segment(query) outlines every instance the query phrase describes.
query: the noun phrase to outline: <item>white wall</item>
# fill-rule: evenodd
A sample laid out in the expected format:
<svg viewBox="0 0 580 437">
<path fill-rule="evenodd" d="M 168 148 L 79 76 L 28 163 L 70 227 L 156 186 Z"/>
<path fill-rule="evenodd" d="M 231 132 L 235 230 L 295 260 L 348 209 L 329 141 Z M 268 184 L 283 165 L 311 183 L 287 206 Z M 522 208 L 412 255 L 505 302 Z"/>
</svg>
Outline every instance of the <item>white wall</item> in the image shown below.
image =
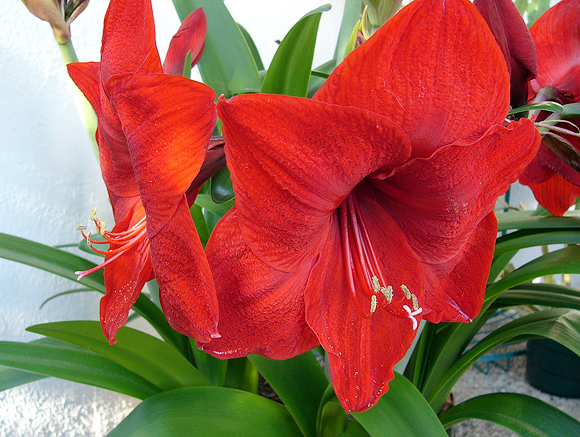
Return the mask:
<svg viewBox="0 0 580 437">
<path fill-rule="evenodd" d="M 70 83 L 48 24 L 32 16 L 19 0 L 0 0 L 0 231 L 52 245 L 79 242 L 76 226 L 88 223 L 91 209 L 97 206 L 100 216 L 112 224 L 108 201 L 96 159 L 75 108 Z M 0 435 L 104 435 L 137 405 L 137 400 L 95 388 L 49 379 L 0 393 Z M 0 260 L 0 340 L 28 341 L 37 337 L 24 331 L 27 326 L 45 322 L 80 319 L 98 320 L 98 293 L 82 293 L 60 298 L 39 309 L 41 302 L 54 294 L 75 287 L 73 283 L 16 263 Z M 296 0 L 288 2 L 229 0 L 227 4 L 235 18 L 252 34 L 267 65 L 276 50 L 275 40 L 282 39 L 296 20 L 325 1 Z M 97 61 L 99 56 L 103 19 L 108 1 L 93 0 L 72 26 L 72 34 L 79 61 Z M 319 45 L 327 50 L 317 49 L 315 66 L 331 58 L 345 0 L 333 0 L 334 9 L 322 15 Z M 162 57 L 179 23 L 170 0 L 153 0 L 157 28 L 158 42 Z"/>
</svg>

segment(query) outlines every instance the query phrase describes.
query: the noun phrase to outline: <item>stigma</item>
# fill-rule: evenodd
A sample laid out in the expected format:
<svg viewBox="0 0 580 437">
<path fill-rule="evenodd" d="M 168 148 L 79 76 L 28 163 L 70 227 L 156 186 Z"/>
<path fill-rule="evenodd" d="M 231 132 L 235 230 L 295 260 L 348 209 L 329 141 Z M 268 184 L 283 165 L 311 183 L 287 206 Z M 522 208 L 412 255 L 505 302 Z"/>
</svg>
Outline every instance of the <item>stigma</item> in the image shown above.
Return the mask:
<svg viewBox="0 0 580 437">
<path fill-rule="evenodd" d="M 140 242 L 147 236 L 146 223 L 146 218 L 143 210 L 143 215 L 132 227 L 125 231 L 121 232 L 111 232 L 106 230 L 106 222 L 96 216 L 96 209 L 93 209 L 90 219 L 94 224 L 98 233 L 103 238 L 95 239 L 90 232 L 86 233 L 86 226 L 80 226 L 77 228 L 85 239 L 88 245 L 93 251 L 106 257 L 105 261 L 91 269 L 84 271 L 79 271 L 75 272 L 78 281 L 86 276 L 109 265 L 126 252 Z M 97 248 L 101 245 L 109 245 L 108 249 L 104 250 Z"/>
<path fill-rule="evenodd" d="M 411 321 L 412 329 L 416 330 L 418 326 L 417 316 L 423 312 L 416 295 L 404 284 L 400 284 L 394 287 L 385 280 L 379 261 L 355 195 L 351 193 L 339 207 L 338 214 L 339 218 L 343 253 L 348 284 L 356 310 L 364 318 L 370 318 L 373 314 L 382 309 L 399 318 L 405 318 Z"/>
</svg>

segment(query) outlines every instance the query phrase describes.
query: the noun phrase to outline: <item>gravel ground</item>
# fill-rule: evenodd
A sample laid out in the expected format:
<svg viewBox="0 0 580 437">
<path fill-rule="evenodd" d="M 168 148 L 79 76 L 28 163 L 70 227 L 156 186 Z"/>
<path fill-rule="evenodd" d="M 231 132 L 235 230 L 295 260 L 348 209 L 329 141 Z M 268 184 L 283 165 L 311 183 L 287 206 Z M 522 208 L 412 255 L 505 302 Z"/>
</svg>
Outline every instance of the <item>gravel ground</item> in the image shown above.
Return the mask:
<svg viewBox="0 0 580 437">
<path fill-rule="evenodd" d="M 580 399 L 564 398 L 544 393 L 531 386 L 526 379 L 526 368 L 525 341 L 501 347 L 492 352 L 500 354 L 512 354 L 516 356 L 473 366 L 466 372 L 453 389 L 455 403 L 458 404 L 470 398 L 488 393 L 507 392 L 526 394 L 547 402 L 580 421 Z M 480 420 L 468 420 L 454 426 L 455 437 L 500 437 L 517 435 L 512 432 L 493 423 Z M 494 329 L 510 320 L 508 317 L 501 320 L 495 325 L 485 325 L 490 329 Z"/>
</svg>

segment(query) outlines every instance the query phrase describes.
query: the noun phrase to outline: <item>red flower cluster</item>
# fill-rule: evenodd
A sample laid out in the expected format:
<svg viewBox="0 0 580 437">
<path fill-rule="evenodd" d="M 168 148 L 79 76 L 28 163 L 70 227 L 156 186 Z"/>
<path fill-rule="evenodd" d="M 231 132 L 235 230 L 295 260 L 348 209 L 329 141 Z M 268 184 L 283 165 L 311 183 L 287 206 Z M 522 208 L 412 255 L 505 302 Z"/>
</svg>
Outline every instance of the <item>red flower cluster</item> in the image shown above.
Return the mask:
<svg viewBox="0 0 580 437">
<path fill-rule="evenodd" d="M 101 62 L 70 66 L 71 75 L 90 100 L 99 116 L 98 140 L 103 174 L 111 199 L 117 225 L 108 233 L 96 218 L 97 226 L 110 244 L 104 264 L 107 293 L 102 302 L 101 317 L 105 333 L 112 341 L 145 282 L 155 276 L 159 282 L 162 305 L 171 324 L 179 331 L 195 338 L 202 349 L 224 359 L 258 353 L 274 359 L 287 359 L 321 344 L 327 352 L 334 389 L 347 411 L 364 411 L 375 404 L 393 378 L 393 368 L 411 346 L 420 321 L 470 321 L 480 311 L 497 232 L 494 204 L 536 155 L 541 138 L 530 120 L 506 123 L 510 99 L 510 79 L 504 56 L 484 19 L 469 0 L 415 0 L 340 64 L 312 99 L 258 94 L 219 99 L 218 110 L 226 143 L 225 150 L 236 194 L 236 205 L 218 224 L 207 245 L 207 261 L 192 222 L 186 192 L 202 166 L 215 122 L 214 94 L 209 88 L 193 81 L 163 73 L 154 40 L 154 30 L 149 0 L 112 0 L 106 20 Z M 181 54 L 169 53 L 164 71 L 178 74 L 191 43 L 175 43 Z"/>
</svg>

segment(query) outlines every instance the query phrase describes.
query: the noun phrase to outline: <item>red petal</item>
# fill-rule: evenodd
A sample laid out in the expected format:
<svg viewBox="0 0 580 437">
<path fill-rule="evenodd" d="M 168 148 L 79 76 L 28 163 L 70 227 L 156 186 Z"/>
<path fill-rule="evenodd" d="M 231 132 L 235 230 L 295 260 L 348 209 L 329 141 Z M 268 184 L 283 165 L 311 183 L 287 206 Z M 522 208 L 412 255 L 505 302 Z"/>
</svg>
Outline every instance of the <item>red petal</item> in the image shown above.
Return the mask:
<svg viewBox="0 0 580 437">
<path fill-rule="evenodd" d="M 183 195 L 199 171 L 203 162 L 215 123 L 216 115 L 214 102 L 215 94 L 210 88 L 200 83 L 181 77 L 159 74 L 139 74 L 137 75 L 123 75 L 112 78 L 107 86 L 111 101 L 122 124 L 142 201 L 147 213 L 148 232 L 150 239 L 163 227 L 172 216 Z"/>
<path fill-rule="evenodd" d="M 307 321 L 316 333 L 330 360 L 330 368 L 334 390 L 346 411 L 363 411 L 373 406 L 387 390 L 389 381 L 393 379 L 393 366 L 403 358 L 416 333 L 411 320 L 393 316 L 381 306 L 387 302 L 380 295 L 378 308 L 368 319 L 361 317 L 355 306 L 348 284 L 345 261 L 342 255 L 342 244 L 338 225 L 334 221 L 329 237 L 309 279 L 305 293 Z M 396 289 L 403 283 L 416 295 L 421 304 L 423 300 L 423 274 L 420 262 L 407 244 L 405 236 L 385 211 L 361 190 L 357 190 L 356 194 L 379 259 L 382 264 L 382 272 L 386 281 Z"/>
<path fill-rule="evenodd" d="M 137 244 L 106 266 L 104 272 L 105 277 L 106 295 L 101 299 L 100 308 L 100 318 L 104 334 L 109 339 L 111 344 L 115 342 L 114 338 L 119 328 L 126 324 L 129 311 L 137 299 L 146 282 L 152 279 L 152 270 L 148 238 L 142 238 Z M 117 222 L 112 232 L 122 232 L 131 228 L 133 224 L 143 216 L 142 207 L 137 197 L 133 199 L 123 199 L 119 203 L 119 212 L 123 213 L 123 219 Z M 108 260 L 112 255 L 107 255 L 105 259 Z"/>
<path fill-rule="evenodd" d="M 536 45 L 538 62 L 538 75 L 537 80 L 542 87 L 552 86 L 562 93 L 572 94 L 576 99 L 580 99 L 580 66 L 577 55 L 580 51 L 580 34 L 577 24 L 580 20 L 580 3 L 576 0 L 563 0 L 550 8 L 531 28 L 530 31 Z"/>
<path fill-rule="evenodd" d="M 536 153 L 540 138 L 532 122 L 527 119 L 520 122 L 512 122 L 507 128 L 496 126 L 492 128 L 482 137 L 473 143 L 463 142 L 441 148 L 429 158 L 417 158 L 396 169 L 393 175 L 382 181 L 373 181 L 386 195 L 382 202 L 406 235 L 412 247 L 423 262 L 435 264 L 445 262 L 457 256 L 483 218 L 492 211 L 496 201 L 518 177 Z"/>
<path fill-rule="evenodd" d="M 494 250 L 497 233 L 497 221 L 493 212 L 487 215 L 475 228 L 466 243 L 455 257 L 446 262 L 433 264 L 423 263 L 426 281 L 425 302 L 425 319 L 433 323 L 446 322 L 463 322 L 470 321 L 478 315 L 482 305 Z"/>
<path fill-rule="evenodd" d="M 409 153 L 409 144 L 400 129 L 382 116 L 355 108 L 345 108 L 309 100 L 277 95 L 244 95 L 228 100 L 220 100 L 218 106 L 226 144 L 226 155 L 232 176 L 242 233 L 254 253 L 265 262 L 281 270 L 292 271 L 315 256 L 323 244 L 330 215 L 357 184 L 367 175 L 378 170 L 388 171 L 405 161 Z"/>
<path fill-rule="evenodd" d="M 537 72 L 536 51 L 532 38 L 525 22 L 512 0 L 474 0 L 474 4 L 478 9 L 488 24 L 505 58 L 511 79 L 510 98 L 512 108 L 527 104 L 528 81 L 536 76 Z"/>
<path fill-rule="evenodd" d="M 155 40 L 155 31 L 152 8 L 150 0 L 115 0 L 110 3 L 104 22 L 103 39 L 101 54 L 101 71 L 103 84 L 107 82 L 111 76 L 126 73 L 151 72 L 163 72 Z"/>
<path fill-rule="evenodd" d="M 175 213 L 169 222 L 155 236 L 150 238 L 152 263 L 159 286 L 159 293 L 161 304 L 168 321 L 178 332 L 204 342 L 210 341 L 212 337 L 218 336 L 217 326 L 218 316 L 218 307 L 211 272 L 202 246 L 190 213 L 186 198 L 183 193 L 182 199 Z"/>
<path fill-rule="evenodd" d="M 189 15 L 183 22 L 180 28 L 171 41 L 168 50 L 163 66 L 163 70 L 166 74 L 177 75 L 182 75 L 187 54 L 191 51 L 191 65 L 194 66 L 200 59 L 204 49 L 205 39 L 207 27 L 207 23 L 205 14 L 201 8 L 198 8 Z"/>
<path fill-rule="evenodd" d="M 97 114 L 101 113 L 100 108 L 100 63 L 94 62 L 88 62 L 86 63 L 71 63 L 67 65 L 67 69 L 70 76 L 75 83 L 83 93 L 94 109 Z"/>
<path fill-rule="evenodd" d="M 545 181 L 534 185 L 530 185 L 535 197 L 539 204 L 548 210 L 554 216 L 562 216 L 575 202 L 580 195 L 580 187 L 570 183 L 554 172 L 552 176 Z"/>
<path fill-rule="evenodd" d="M 349 56 L 331 75 L 313 98 L 331 103 L 364 108 L 392 118 L 408 136 L 413 148 L 413 156 L 428 156 L 439 146 L 474 136 L 481 136 L 491 125 L 502 124 L 509 106 L 509 79 L 503 56 L 483 19 L 472 4 L 466 0 L 415 0 L 390 20 L 366 42 Z M 400 111 L 393 107 L 389 93 L 393 93 L 405 111 L 397 116 Z"/>
<path fill-rule="evenodd" d="M 235 207 L 217 225 L 207 245 L 207 255 L 214 275 L 220 310 L 219 330 L 222 337 L 202 346 L 204 350 L 217 357 L 226 358 L 242 357 L 252 353 L 260 354 L 273 359 L 287 359 L 309 350 L 318 345 L 316 337 L 306 323 L 304 315 L 303 291 L 309 272 L 309 264 L 295 273 L 281 272 L 266 265 L 257 258 L 243 240 L 238 224 Z"/>
</svg>

